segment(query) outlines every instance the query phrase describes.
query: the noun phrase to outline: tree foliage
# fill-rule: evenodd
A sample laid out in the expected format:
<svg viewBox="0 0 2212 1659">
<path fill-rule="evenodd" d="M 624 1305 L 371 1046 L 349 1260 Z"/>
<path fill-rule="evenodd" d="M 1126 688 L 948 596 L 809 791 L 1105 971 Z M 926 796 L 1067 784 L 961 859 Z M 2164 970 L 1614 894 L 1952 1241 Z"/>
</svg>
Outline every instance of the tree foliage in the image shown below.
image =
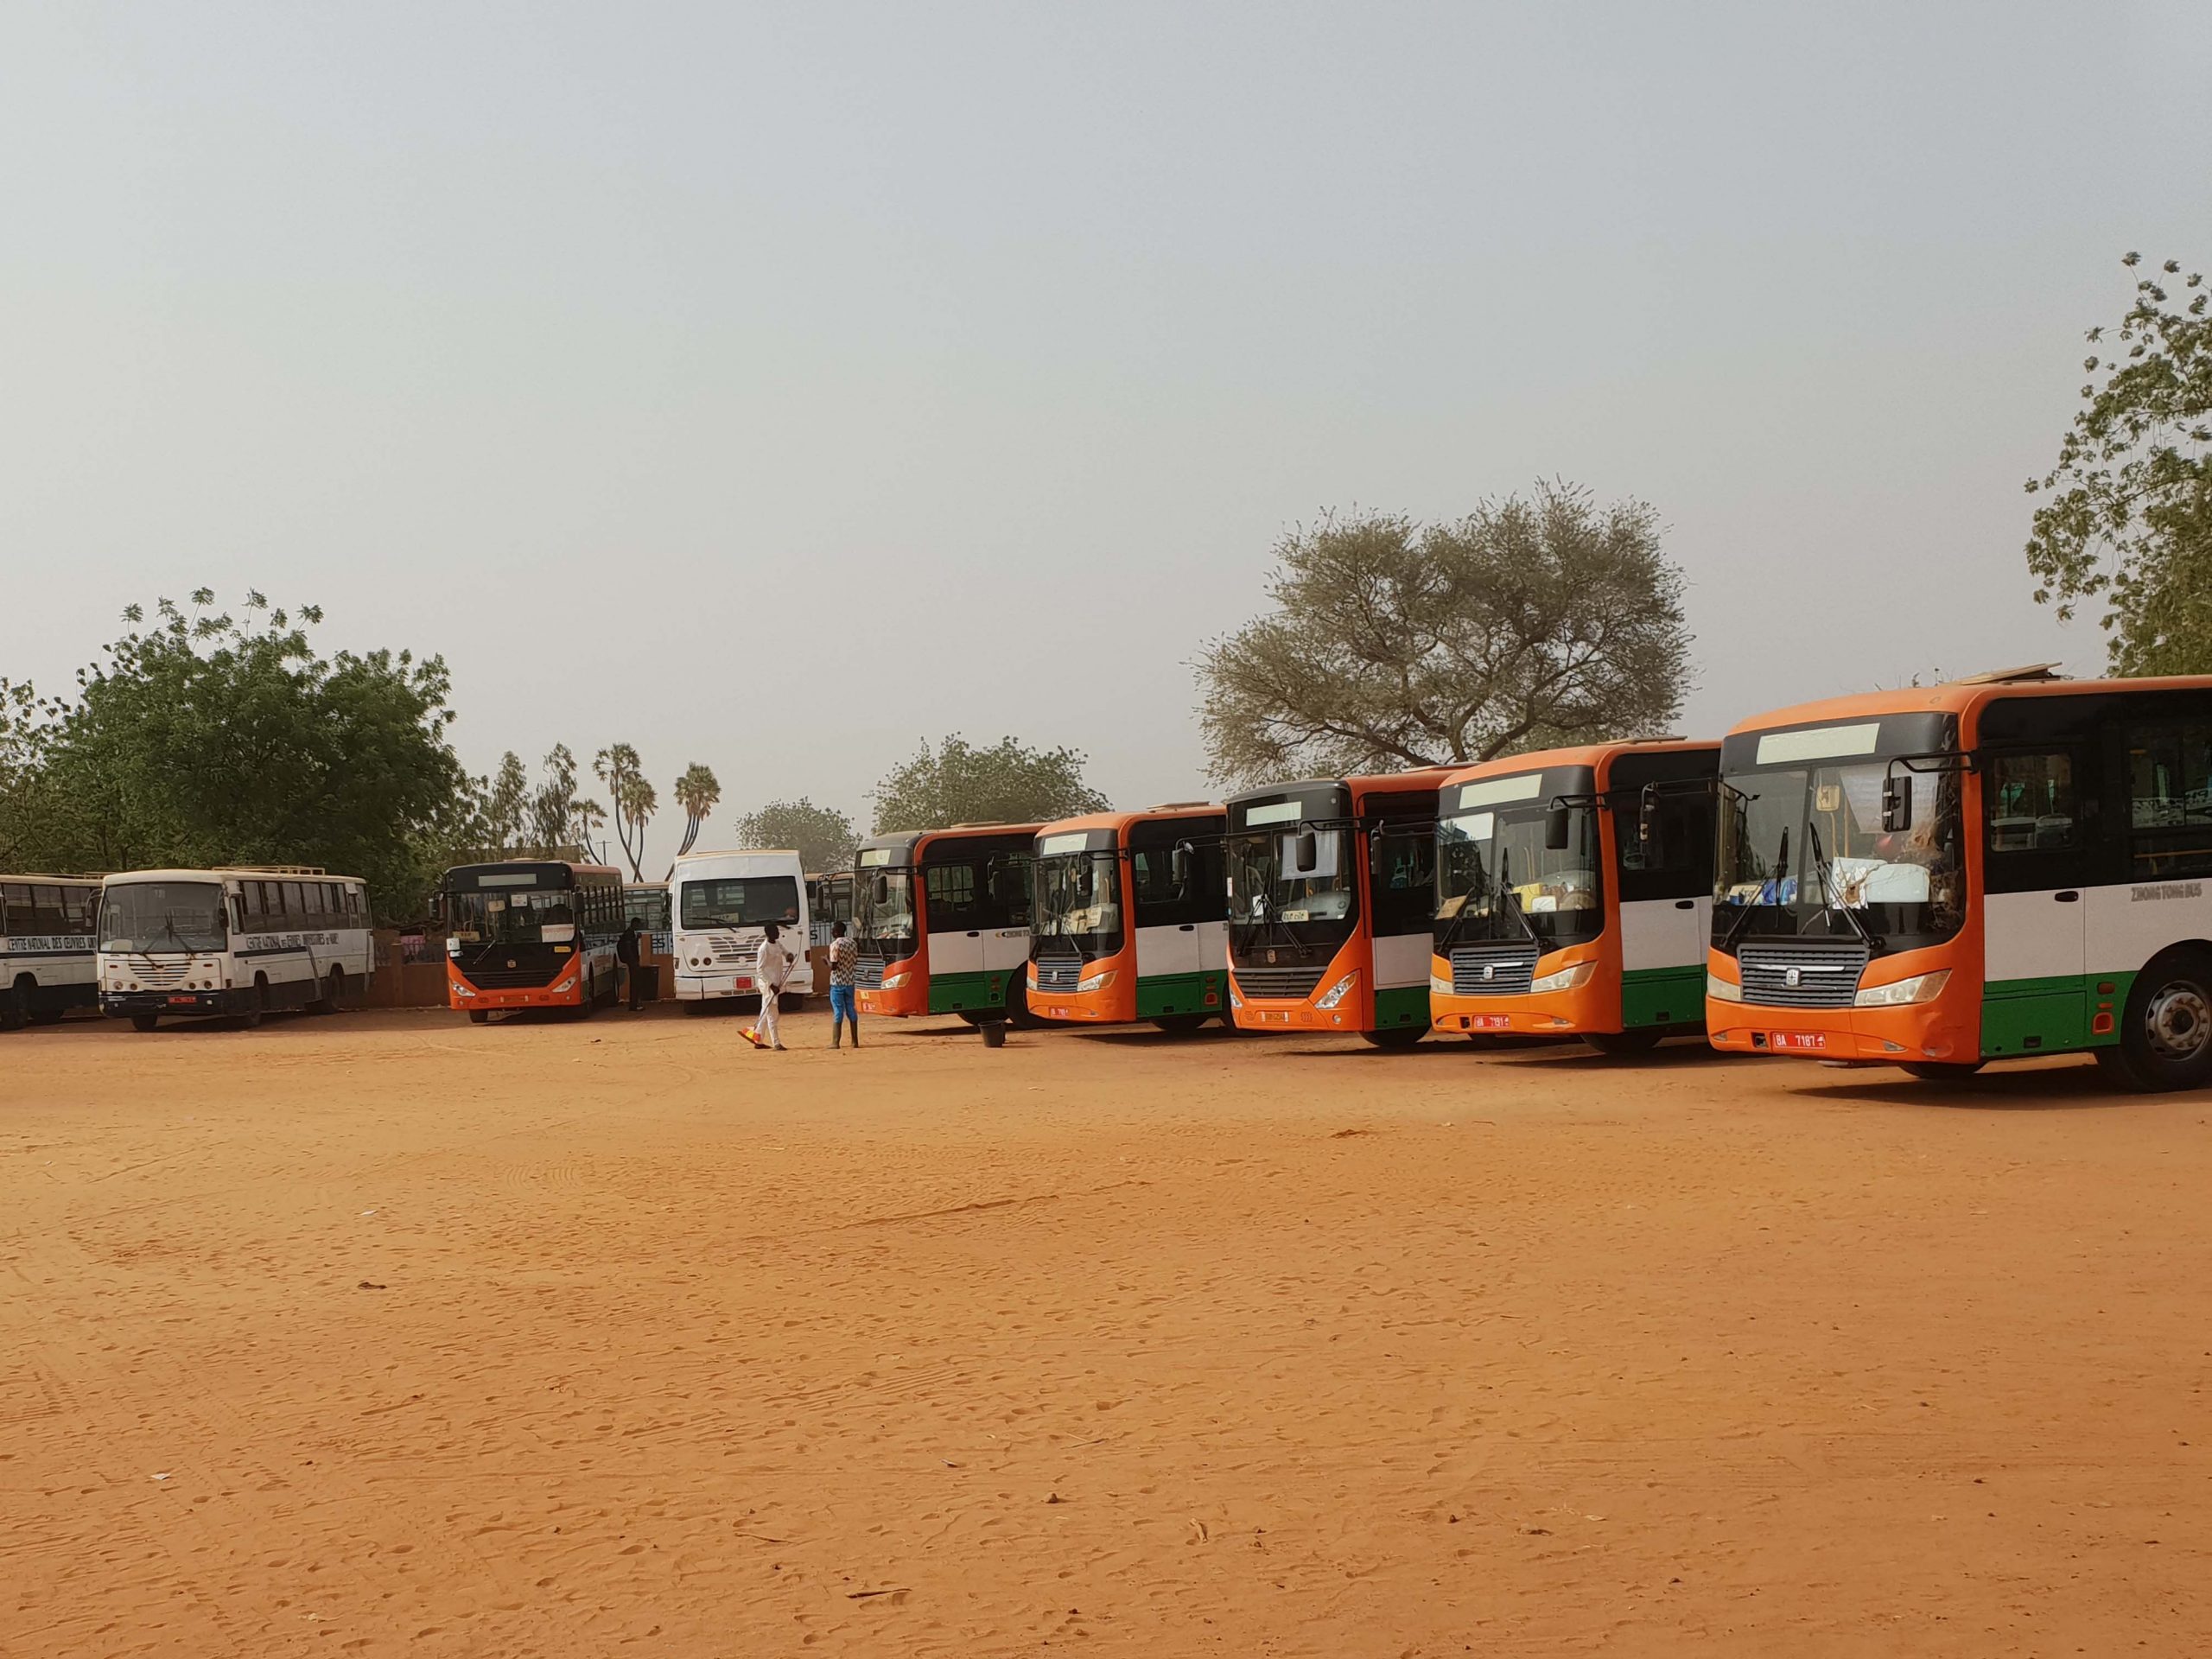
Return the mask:
<svg viewBox="0 0 2212 1659">
<path fill-rule="evenodd" d="M 794 800 L 772 802 L 740 817 L 734 825 L 740 848 L 790 848 L 798 852 L 804 868 L 810 872 L 835 870 L 849 867 L 858 839 L 849 815 L 803 797 Z"/>
<path fill-rule="evenodd" d="M 1523 748 L 1656 734 L 1679 715 L 1689 677 L 1681 572 L 1662 554 L 1656 512 L 1638 501 L 1599 506 L 1586 489 L 1544 483 L 1529 498 L 1486 501 L 1459 522 L 1422 525 L 1401 514 L 1333 515 L 1283 537 L 1268 588 L 1274 610 L 1208 646 L 1198 659 L 1202 731 L 1214 775 L 1231 785 L 1483 760 Z"/>
<path fill-rule="evenodd" d="M 480 782 L 478 813 L 482 830 L 482 844 L 487 848 L 505 851 L 520 846 L 530 807 L 530 789 L 526 772 L 518 756 L 512 750 L 504 753 L 496 772 L 487 780 Z"/>
<path fill-rule="evenodd" d="M 15 686 L 0 694 L 0 849 L 10 864 L 93 870 L 263 862 L 312 864 L 365 877 L 383 914 L 417 914 L 446 846 L 467 830 L 468 783 L 448 740 L 449 677 L 442 660 L 386 650 L 322 657 L 308 637 L 322 615 L 314 606 L 289 612 L 249 593 L 240 616 L 215 611 L 213 593 L 201 588 L 185 607 L 159 600 L 150 626 L 137 606 L 124 613 L 130 629 L 78 677 L 78 696 L 37 702 Z"/>
<path fill-rule="evenodd" d="M 2036 512 L 2026 553 L 2039 604 L 2056 601 L 2061 618 L 2071 618 L 2082 601 L 2102 601 L 2110 667 L 2120 675 L 2212 672 L 2212 321 L 2203 276 L 2168 259 L 2158 276 L 2138 278 L 2135 302 L 2119 325 L 2116 346 L 2086 358 L 2084 372 L 2103 377 L 2081 388 L 2083 401 L 2050 473 L 2025 487 L 2047 498 Z M 2092 346 L 2103 347 L 2107 330 L 2097 327 L 2086 335 Z M 2140 256 L 2131 251 L 2122 264 L 2139 267 Z"/>
<path fill-rule="evenodd" d="M 646 825 L 658 808 L 658 791 L 645 777 L 638 751 L 629 743 L 615 743 L 600 751 L 594 760 L 594 772 L 607 785 L 618 839 L 632 870 L 632 880 L 643 880 L 641 864 L 645 849 Z"/>
<path fill-rule="evenodd" d="M 579 820 L 579 802 L 576 793 L 576 762 L 567 745 L 557 742 L 544 759 L 544 779 L 531 797 L 527 816 L 529 848 L 543 856 L 550 856 L 586 839 L 586 827 Z"/>
<path fill-rule="evenodd" d="M 876 832 L 937 828 L 960 823 L 1014 823 L 1047 821 L 1106 809 L 1106 799 L 1082 781 L 1087 757 L 1072 748 L 1033 749 L 1008 735 L 989 748 L 977 748 L 957 734 L 945 737 L 934 752 L 925 741 L 917 755 L 892 771 L 874 790 Z"/>
<path fill-rule="evenodd" d="M 690 852 L 696 843 L 703 822 L 721 800 L 721 787 L 713 770 L 700 763 L 692 762 L 678 778 L 674 787 L 674 797 L 687 816 L 685 829 L 677 855 Z"/>
</svg>

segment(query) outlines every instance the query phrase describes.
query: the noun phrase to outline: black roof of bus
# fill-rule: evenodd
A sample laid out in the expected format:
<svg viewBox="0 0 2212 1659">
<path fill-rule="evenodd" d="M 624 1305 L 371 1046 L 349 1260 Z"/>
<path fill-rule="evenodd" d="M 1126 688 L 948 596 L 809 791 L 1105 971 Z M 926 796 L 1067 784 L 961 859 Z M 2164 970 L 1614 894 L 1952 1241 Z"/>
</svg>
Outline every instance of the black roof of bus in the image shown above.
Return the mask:
<svg viewBox="0 0 2212 1659">
<path fill-rule="evenodd" d="M 518 860 L 452 867 L 445 874 L 441 885 L 448 890 L 467 891 L 481 887 L 485 877 L 531 875 L 536 879 L 531 885 L 555 887 L 573 887 L 578 875 L 587 874 L 620 876 L 612 867 L 579 864 L 559 861 L 526 861 Z M 511 885 L 505 882 L 493 881 L 494 886 Z"/>
</svg>

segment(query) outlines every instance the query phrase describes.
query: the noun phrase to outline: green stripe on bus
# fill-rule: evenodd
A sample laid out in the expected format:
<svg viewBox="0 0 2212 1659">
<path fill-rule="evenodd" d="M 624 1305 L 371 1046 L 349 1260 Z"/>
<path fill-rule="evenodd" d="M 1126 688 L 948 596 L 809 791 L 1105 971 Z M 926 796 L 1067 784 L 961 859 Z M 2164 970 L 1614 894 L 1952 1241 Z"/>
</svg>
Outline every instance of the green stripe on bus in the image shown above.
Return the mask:
<svg viewBox="0 0 2212 1659">
<path fill-rule="evenodd" d="M 1136 1017 L 1146 1020 L 1168 1014 L 1217 1013 L 1225 1007 L 1225 969 L 1173 975 L 1140 976 L 1135 985 Z"/>
<path fill-rule="evenodd" d="M 2074 976 L 2038 976 L 1986 983 L 1981 1014 L 1980 1052 L 1985 1058 L 2079 1051 L 2113 1045 L 2119 1041 L 2118 1023 L 2135 976 L 2133 970 Z M 2100 1034 L 2091 1030 L 2092 1014 L 2106 1002 L 2114 1016 L 2113 1030 Z M 2110 994 L 2099 995 L 2097 986 L 2108 983 L 2115 987 Z"/>
<path fill-rule="evenodd" d="M 1422 985 L 1376 989 L 1375 995 L 1375 1029 L 1382 1030 L 1409 1026 L 1427 1027 L 1431 1020 L 1427 986 Z"/>
<path fill-rule="evenodd" d="M 955 974 L 931 974 L 929 983 L 928 1011 L 932 1014 L 994 1009 L 1003 1006 L 1007 973 L 1002 971 Z"/>
<path fill-rule="evenodd" d="M 1622 993 L 1622 1021 L 1624 1029 L 1702 1023 L 1705 968 L 1700 964 L 1624 972 Z"/>
</svg>

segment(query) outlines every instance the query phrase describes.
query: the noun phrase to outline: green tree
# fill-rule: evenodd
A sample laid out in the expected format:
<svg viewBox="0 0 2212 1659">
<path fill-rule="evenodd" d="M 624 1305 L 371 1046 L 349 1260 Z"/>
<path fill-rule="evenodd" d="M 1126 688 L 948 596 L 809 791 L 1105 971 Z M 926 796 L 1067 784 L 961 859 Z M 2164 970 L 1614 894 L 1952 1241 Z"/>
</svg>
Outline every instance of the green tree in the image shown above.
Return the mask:
<svg viewBox="0 0 2212 1659">
<path fill-rule="evenodd" d="M 1087 757 L 1072 748 L 1034 749 L 1007 735 L 990 748 L 975 748 L 957 734 L 946 737 L 934 752 L 925 741 L 916 756 L 892 771 L 873 791 L 877 832 L 935 828 L 958 823 L 1013 823 L 1046 821 L 1106 809 L 1105 798 L 1082 781 Z"/>
<path fill-rule="evenodd" d="M 527 773 L 518 756 L 512 750 L 504 753 L 499 768 L 481 791 L 480 814 L 483 847 L 505 851 L 520 845 L 531 802 Z"/>
<path fill-rule="evenodd" d="M 547 858 L 556 855 L 579 838 L 580 831 L 577 821 L 576 766 L 573 753 L 565 744 L 556 743 L 544 759 L 544 779 L 531 797 L 527 819 L 529 849 Z"/>
<path fill-rule="evenodd" d="M 2047 498 L 2036 512 L 2026 552 L 2038 603 L 2056 602 L 2060 617 L 2070 620 L 2082 602 L 2101 600 L 2110 668 L 2123 676 L 2212 672 L 2212 322 L 2203 276 L 2194 271 L 2175 283 L 2151 276 L 2137 279 L 2135 302 L 2119 325 L 2117 346 L 2086 358 L 2085 372 L 2103 377 L 2081 388 L 2083 401 L 2050 473 L 2025 487 Z M 2092 346 L 2103 346 L 2107 330 L 2097 327 L 2086 335 Z M 2179 262 L 2167 260 L 2162 277 L 2180 278 Z M 2141 257 L 2131 251 L 2122 264 L 2135 270 Z"/>
<path fill-rule="evenodd" d="M 644 777 L 638 751 L 627 743 L 614 743 L 599 752 L 594 761 L 594 773 L 606 784 L 613 808 L 616 834 L 636 880 L 642 880 L 641 866 L 645 826 L 658 806 L 657 791 Z"/>
<path fill-rule="evenodd" d="M 442 660 L 385 650 L 322 657 L 308 639 L 322 613 L 312 606 L 290 613 L 249 593 L 241 618 L 214 611 L 214 594 L 203 588 L 191 597 L 192 613 L 163 598 L 149 627 L 139 607 L 124 613 L 131 631 L 105 648 L 105 659 L 79 672 L 78 698 L 50 701 L 28 755 L 32 769 L 10 794 L 39 803 L 26 820 L 35 842 L 15 851 L 41 865 L 98 869 L 258 862 L 308 863 L 365 877 L 381 914 L 418 916 L 445 844 L 460 821 L 467 781 L 448 740 L 449 679 Z M 7 764 L 14 769 L 25 753 L 18 731 Z"/>
<path fill-rule="evenodd" d="M 607 820 L 607 810 L 597 800 L 588 798 L 580 798 L 575 801 L 572 812 L 570 837 L 587 860 L 594 862 L 603 861 L 605 857 L 603 834 Z"/>
<path fill-rule="evenodd" d="M 1423 526 L 1400 514 L 1332 516 L 1283 538 L 1268 588 L 1274 610 L 1205 648 L 1198 662 L 1203 734 L 1215 778 L 1230 785 L 1473 761 L 1534 747 L 1656 734 L 1678 715 L 1689 679 L 1683 575 L 1662 551 L 1656 512 L 1639 501 L 1599 506 L 1586 489 L 1541 483 L 1530 497 L 1485 501 L 1463 520 Z"/>
<path fill-rule="evenodd" d="M 675 798 L 686 813 L 686 824 L 678 855 L 690 852 L 696 842 L 703 821 L 719 803 L 721 795 L 719 783 L 711 769 L 696 761 L 689 766 L 673 786 Z"/>
<path fill-rule="evenodd" d="M 806 872 L 819 872 L 849 868 L 858 840 L 849 816 L 834 809 L 817 805 L 804 796 L 796 800 L 772 802 L 736 820 L 735 833 L 741 848 L 790 848 L 798 852 Z"/>
</svg>

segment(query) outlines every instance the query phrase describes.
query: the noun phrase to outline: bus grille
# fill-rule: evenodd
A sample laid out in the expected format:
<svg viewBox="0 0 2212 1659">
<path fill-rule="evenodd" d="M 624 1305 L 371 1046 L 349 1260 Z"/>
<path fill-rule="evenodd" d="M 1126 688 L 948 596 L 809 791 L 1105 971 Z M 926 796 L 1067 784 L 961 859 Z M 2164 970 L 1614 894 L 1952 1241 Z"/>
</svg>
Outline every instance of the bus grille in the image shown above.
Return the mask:
<svg viewBox="0 0 2212 1659">
<path fill-rule="evenodd" d="M 1738 954 L 1745 1003 L 1796 1008 L 1851 1007 L 1870 954 L 1865 944 L 1855 942 L 1821 943 L 1808 941 L 1788 945 L 1745 945 Z"/>
<path fill-rule="evenodd" d="M 468 983 L 480 990 L 503 990 L 536 988 L 550 984 L 560 968 L 566 965 L 569 959 L 563 958 L 550 966 L 527 964 L 516 968 L 496 967 L 461 968 L 461 972 Z"/>
<path fill-rule="evenodd" d="M 1041 956 L 1036 959 L 1037 988 L 1041 991 L 1074 992 L 1082 979 L 1083 960 L 1079 956 L 1057 955 Z"/>
<path fill-rule="evenodd" d="M 1303 1000 L 1311 996 L 1318 988 L 1325 969 L 1325 965 L 1311 967 L 1255 969 L 1238 967 L 1235 970 L 1236 983 L 1243 995 L 1252 998 L 1281 1000 Z"/>
<path fill-rule="evenodd" d="M 1525 995 L 1530 992 L 1539 953 L 1535 943 L 1519 943 L 1455 947 L 1451 953 L 1452 990 L 1457 995 Z"/>
<path fill-rule="evenodd" d="M 855 983 L 857 988 L 880 989 L 884 980 L 887 959 L 880 957 L 863 954 L 857 957 L 855 973 Z"/>
<path fill-rule="evenodd" d="M 181 985 L 186 978 L 189 963 L 181 960 L 163 962 L 146 958 L 132 959 L 125 957 L 120 961 L 129 978 L 144 989 L 162 989 Z"/>
</svg>

